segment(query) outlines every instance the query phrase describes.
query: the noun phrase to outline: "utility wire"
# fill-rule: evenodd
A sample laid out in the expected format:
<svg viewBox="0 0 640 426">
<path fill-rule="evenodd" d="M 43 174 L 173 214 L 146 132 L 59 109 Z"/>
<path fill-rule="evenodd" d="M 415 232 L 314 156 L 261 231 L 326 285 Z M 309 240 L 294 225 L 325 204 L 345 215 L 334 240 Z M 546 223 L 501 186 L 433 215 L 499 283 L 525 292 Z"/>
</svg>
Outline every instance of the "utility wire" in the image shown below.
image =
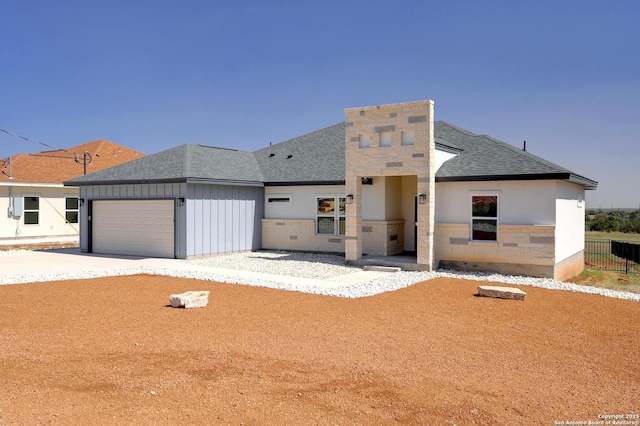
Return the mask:
<svg viewBox="0 0 640 426">
<path fill-rule="evenodd" d="M 42 142 L 36 141 L 20 135 L 11 132 L 0 128 L 0 131 L 17 138 L 34 143 L 45 146 L 52 149 L 64 151 L 74 155 L 75 158 L 77 158 L 77 154 L 69 151 L 65 149 L 55 147 L 51 145 Z"/>
</svg>

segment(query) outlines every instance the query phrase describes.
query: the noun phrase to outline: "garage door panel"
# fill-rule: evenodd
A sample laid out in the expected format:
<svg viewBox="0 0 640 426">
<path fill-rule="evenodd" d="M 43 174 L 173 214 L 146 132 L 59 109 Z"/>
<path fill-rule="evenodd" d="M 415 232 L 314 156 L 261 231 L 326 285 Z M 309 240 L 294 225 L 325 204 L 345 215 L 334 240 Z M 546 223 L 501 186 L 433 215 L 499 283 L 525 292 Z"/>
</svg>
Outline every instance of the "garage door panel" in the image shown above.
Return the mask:
<svg viewBox="0 0 640 426">
<path fill-rule="evenodd" d="M 175 257 L 174 220 L 174 200 L 100 200 L 93 202 L 92 235 L 92 251 L 96 253 L 130 255 L 150 257 Z"/>
</svg>

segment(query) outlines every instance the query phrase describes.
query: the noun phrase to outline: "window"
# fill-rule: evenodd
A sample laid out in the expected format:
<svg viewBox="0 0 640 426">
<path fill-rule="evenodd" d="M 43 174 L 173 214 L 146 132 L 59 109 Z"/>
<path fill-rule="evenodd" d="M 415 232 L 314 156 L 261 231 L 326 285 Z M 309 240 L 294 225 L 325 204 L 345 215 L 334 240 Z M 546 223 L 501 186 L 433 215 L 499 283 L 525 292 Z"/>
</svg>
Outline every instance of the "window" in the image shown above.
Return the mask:
<svg viewBox="0 0 640 426">
<path fill-rule="evenodd" d="M 346 231 L 346 197 L 317 197 L 317 226 L 316 233 L 322 235 L 345 235 Z"/>
<path fill-rule="evenodd" d="M 379 146 L 382 147 L 390 147 L 392 144 L 391 133 L 389 132 L 382 132 L 380 133 L 380 137 Z"/>
<path fill-rule="evenodd" d="M 24 197 L 24 225 L 39 225 L 39 197 Z"/>
<path fill-rule="evenodd" d="M 487 241 L 497 241 L 498 209 L 498 195 L 483 195 L 481 196 L 472 196 L 472 240 Z"/>
<path fill-rule="evenodd" d="M 369 148 L 371 144 L 371 140 L 370 140 L 369 136 L 365 135 L 360 135 L 359 138 L 359 148 Z"/>
<path fill-rule="evenodd" d="M 412 132 L 402 132 L 401 135 L 401 145 L 404 146 L 411 146 L 415 145 L 415 134 Z"/>
<path fill-rule="evenodd" d="M 78 209 L 79 203 L 77 197 L 65 197 L 65 215 L 66 223 L 77 224 L 78 222 Z"/>
<path fill-rule="evenodd" d="M 268 200 L 269 203 L 289 203 L 291 202 L 291 198 L 289 197 L 269 197 Z"/>
</svg>

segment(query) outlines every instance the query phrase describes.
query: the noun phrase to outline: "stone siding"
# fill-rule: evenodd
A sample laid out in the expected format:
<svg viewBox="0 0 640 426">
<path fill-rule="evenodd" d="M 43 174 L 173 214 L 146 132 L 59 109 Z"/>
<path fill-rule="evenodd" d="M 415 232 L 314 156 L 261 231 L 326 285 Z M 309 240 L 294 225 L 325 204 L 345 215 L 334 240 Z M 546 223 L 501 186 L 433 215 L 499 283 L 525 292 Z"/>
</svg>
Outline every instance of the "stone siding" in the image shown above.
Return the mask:
<svg viewBox="0 0 640 426">
<path fill-rule="evenodd" d="M 341 235 L 316 235 L 315 230 L 315 219 L 262 219 L 263 249 L 324 252 L 345 253 L 345 237 Z M 362 221 L 362 231 L 363 245 L 367 254 L 387 256 L 403 253 L 404 241 L 404 221 L 398 220 L 396 221 Z"/>
<path fill-rule="evenodd" d="M 507 225 L 498 225 L 498 242 L 482 241 L 471 241 L 469 224 L 457 224 L 437 223 L 435 227 L 435 255 L 440 267 L 451 267 L 457 269 L 492 271 L 503 273 L 555 278 L 555 226 Z"/>
<path fill-rule="evenodd" d="M 417 194 L 425 194 L 424 202 L 419 205 L 417 219 L 417 263 L 424 265 L 428 271 L 433 268 L 433 230 L 435 207 L 435 145 L 433 121 L 433 101 L 419 101 L 415 102 L 346 109 L 346 180 L 345 185 L 346 193 L 353 195 L 353 203 L 347 205 L 346 256 L 348 260 L 358 260 L 365 249 L 362 230 L 362 196 L 361 177 L 417 175 Z M 403 144 L 403 138 L 413 142 Z"/>
</svg>

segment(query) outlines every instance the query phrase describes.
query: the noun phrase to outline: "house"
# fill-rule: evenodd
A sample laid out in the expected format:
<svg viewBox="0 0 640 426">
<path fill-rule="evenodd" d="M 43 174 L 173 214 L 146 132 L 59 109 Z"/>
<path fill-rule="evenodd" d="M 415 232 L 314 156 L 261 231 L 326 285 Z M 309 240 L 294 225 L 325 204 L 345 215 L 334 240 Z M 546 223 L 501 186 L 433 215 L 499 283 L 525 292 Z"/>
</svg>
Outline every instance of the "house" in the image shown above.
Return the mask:
<svg viewBox="0 0 640 426">
<path fill-rule="evenodd" d="M 142 157 L 144 154 L 106 140 L 98 140 L 67 149 L 41 152 L 33 154 L 20 154 L 0 160 L 0 203 L 5 211 L 0 217 L 0 244 L 53 243 L 69 242 L 78 243 L 79 239 L 78 214 L 79 210 L 78 189 L 73 187 L 65 187 L 62 182 L 78 176 L 89 173 L 107 168 Z"/>
<path fill-rule="evenodd" d="M 356 261 L 367 255 L 389 256 L 413 252 L 418 269 L 429 270 L 442 266 L 566 279 L 583 269 L 585 190 L 595 189 L 598 183 L 489 136 L 477 135 L 443 121 L 434 121 L 432 100 L 406 103 L 346 109 L 344 122 L 251 153 L 197 145 L 184 145 L 115 167 L 70 180 L 65 185 L 80 186 L 81 250 L 90 252 L 185 258 L 240 250 L 279 249 L 345 253 L 347 260 Z"/>
</svg>

